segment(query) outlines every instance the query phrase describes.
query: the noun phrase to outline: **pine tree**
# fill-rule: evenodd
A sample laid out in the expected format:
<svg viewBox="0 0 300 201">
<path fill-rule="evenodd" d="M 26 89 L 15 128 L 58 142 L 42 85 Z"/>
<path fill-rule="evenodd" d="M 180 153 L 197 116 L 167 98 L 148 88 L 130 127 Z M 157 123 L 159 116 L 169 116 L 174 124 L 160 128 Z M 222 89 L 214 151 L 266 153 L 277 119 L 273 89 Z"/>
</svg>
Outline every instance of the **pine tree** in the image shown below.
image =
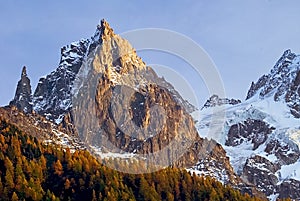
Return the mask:
<svg viewBox="0 0 300 201">
<path fill-rule="evenodd" d="M 63 173 L 63 168 L 61 163 L 60 160 L 57 160 L 54 164 L 53 166 L 54 170 L 54 174 L 58 174 L 56 175 L 61 176 Z"/>
<path fill-rule="evenodd" d="M 19 199 L 16 193 L 14 191 L 12 195 L 11 201 L 19 201 Z"/>
<path fill-rule="evenodd" d="M 218 195 L 216 191 L 214 190 L 216 189 L 212 189 L 210 195 L 210 200 L 219 201 L 220 200 Z"/>
<path fill-rule="evenodd" d="M 7 170 L 6 169 L 5 179 L 6 183 L 5 181 L 5 186 L 7 187 L 9 191 L 13 189 L 15 185 L 14 184 L 14 179 L 12 174 L 11 171 Z"/>
<path fill-rule="evenodd" d="M 47 162 L 47 161 L 45 157 L 44 156 L 43 154 L 40 158 L 40 162 L 39 163 L 42 169 L 42 170 L 46 170 L 47 166 L 46 168 Z"/>
</svg>

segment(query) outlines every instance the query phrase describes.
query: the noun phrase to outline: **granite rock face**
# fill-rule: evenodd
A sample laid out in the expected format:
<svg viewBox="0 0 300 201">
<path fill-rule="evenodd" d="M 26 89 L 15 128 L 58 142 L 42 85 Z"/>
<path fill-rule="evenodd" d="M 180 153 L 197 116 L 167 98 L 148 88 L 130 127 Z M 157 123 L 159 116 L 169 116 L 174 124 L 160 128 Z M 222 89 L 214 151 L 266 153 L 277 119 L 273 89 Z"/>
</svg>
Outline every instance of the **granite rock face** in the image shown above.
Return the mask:
<svg viewBox="0 0 300 201">
<path fill-rule="evenodd" d="M 225 179 L 224 182 L 236 185 L 243 182 L 234 173 L 224 150 L 220 145 L 215 142 L 200 137 L 194 125 L 194 121 L 188 112 L 194 109 L 184 102 L 182 98 L 172 85 L 162 78 L 158 77 L 151 67 L 147 66 L 137 55 L 135 51 L 128 42 L 109 30 L 107 34 L 102 35 L 101 45 L 97 46 L 88 56 L 87 61 L 77 75 L 81 75 L 74 82 L 77 87 L 74 92 L 73 109 L 70 113 L 82 139 L 93 147 L 99 146 L 103 152 L 124 153 L 131 153 L 141 156 L 147 160 L 164 166 L 190 167 L 197 168 L 196 164 L 200 163 L 213 170 L 221 172 Z M 216 161 L 222 159 L 215 163 L 211 163 L 212 160 Z"/>
</svg>

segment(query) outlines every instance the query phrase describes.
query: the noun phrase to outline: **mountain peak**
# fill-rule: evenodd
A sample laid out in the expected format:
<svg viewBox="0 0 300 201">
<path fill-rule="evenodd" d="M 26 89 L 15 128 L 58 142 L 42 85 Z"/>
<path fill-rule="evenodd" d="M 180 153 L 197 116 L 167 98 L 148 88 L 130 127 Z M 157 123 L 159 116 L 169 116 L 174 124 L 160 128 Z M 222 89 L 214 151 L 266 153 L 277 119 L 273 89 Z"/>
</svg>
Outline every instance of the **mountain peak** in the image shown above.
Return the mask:
<svg viewBox="0 0 300 201">
<path fill-rule="evenodd" d="M 299 99 L 300 95 L 300 60 L 300 56 L 295 54 L 289 49 L 283 52 L 283 54 L 276 63 L 269 73 L 264 75 L 260 77 L 256 83 L 252 82 L 250 89 L 248 91 L 246 100 L 255 97 L 253 98 L 263 99 L 267 98 L 272 97 L 274 101 L 281 101 L 286 102 L 289 107 L 291 108 L 291 112 L 295 117 L 300 118 L 300 103 Z"/>
<path fill-rule="evenodd" d="M 113 30 L 110 26 L 108 22 L 104 19 L 103 18 L 97 26 L 96 33 L 95 31 L 94 37 L 91 38 L 96 41 L 102 40 L 108 37 L 113 37 L 115 35 Z"/>
<path fill-rule="evenodd" d="M 108 22 L 104 19 L 102 19 L 100 23 L 100 27 L 102 31 L 103 34 L 106 35 L 109 33 L 113 33 L 113 30 L 110 26 Z M 98 24 L 97 29 L 99 26 Z"/>
<path fill-rule="evenodd" d="M 32 112 L 32 96 L 30 80 L 27 75 L 26 69 L 25 65 L 22 69 L 21 78 L 18 83 L 14 99 L 10 102 L 11 107 L 12 106 L 16 106 L 19 110 L 26 112 L 24 113 L 28 113 Z"/>
<path fill-rule="evenodd" d="M 21 77 L 27 77 L 26 66 L 23 66 L 22 71 Z"/>
<path fill-rule="evenodd" d="M 202 108 L 202 109 L 207 108 L 218 106 L 225 105 L 235 105 L 240 103 L 242 102 L 238 99 L 221 98 L 217 95 L 215 95 L 215 94 L 211 96 L 206 102 Z"/>
</svg>

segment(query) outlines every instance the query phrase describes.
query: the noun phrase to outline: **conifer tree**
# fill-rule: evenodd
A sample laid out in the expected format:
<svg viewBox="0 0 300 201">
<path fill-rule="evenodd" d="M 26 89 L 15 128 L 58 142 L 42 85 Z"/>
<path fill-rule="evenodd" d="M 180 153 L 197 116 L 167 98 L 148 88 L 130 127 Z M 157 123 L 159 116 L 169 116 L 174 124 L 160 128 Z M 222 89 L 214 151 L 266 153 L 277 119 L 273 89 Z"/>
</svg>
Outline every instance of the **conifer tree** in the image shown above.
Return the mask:
<svg viewBox="0 0 300 201">
<path fill-rule="evenodd" d="M 11 198 L 11 201 L 19 201 L 19 199 L 16 193 L 14 191 Z"/>
</svg>

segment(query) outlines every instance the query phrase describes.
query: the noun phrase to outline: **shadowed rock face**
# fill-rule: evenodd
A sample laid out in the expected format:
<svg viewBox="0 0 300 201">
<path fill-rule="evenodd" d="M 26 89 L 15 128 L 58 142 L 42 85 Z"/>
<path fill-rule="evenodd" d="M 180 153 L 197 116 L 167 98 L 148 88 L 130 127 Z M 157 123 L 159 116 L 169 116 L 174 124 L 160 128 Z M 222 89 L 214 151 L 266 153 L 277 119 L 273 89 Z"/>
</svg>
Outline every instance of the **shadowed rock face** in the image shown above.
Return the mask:
<svg viewBox="0 0 300 201">
<path fill-rule="evenodd" d="M 236 146 L 247 142 L 247 141 L 253 144 L 253 150 L 257 149 L 257 148 L 267 140 L 267 135 L 271 133 L 275 128 L 272 127 L 266 124 L 264 121 L 251 119 L 247 119 L 246 121 L 231 126 L 228 133 L 228 137 L 226 141 L 225 145 L 230 146 Z"/>
<path fill-rule="evenodd" d="M 257 189 L 259 189 L 267 195 L 270 195 L 276 192 L 276 186 L 278 182 L 278 180 L 276 176 L 275 177 L 275 173 L 279 168 L 280 167 L 272 163 L 266 159 L 260 156 L 257 155 L 247 159 L 246 163 L 243 170 L 243 175 L 242 173 L 241 178 L 253 184 L 259 188 Z"/>
<path fill-rule="evenodd" d="M 278 159 L 278 165 L 287 165 L 295 163 L 300 157 L 300 152 L 298 146 L 294 143 L 291 142 L 289 143 L 284 142 L 277 139 L 271 139 L 266 145 L 265 151 L 269 154 L 274 154 Z"/>
<path fill-rule="evenodd" d="M 14 99 L 8 105 L 15 106 L 20 110 L 26 113 L 31 113 L 32 111 L 33 106 L 32 103 L 32 96 L 30 80 L 27 75 L 26 69 L 25 65 L 22 70 L 21 78 L 19 82 L 18 83 Z"/>
<path fill-rule="evenodd" d="M 296 180 L 292 179 L 288 179 L 290 180 L 283 181 L 277 188 L 277 192 L 279 193 L 279 198 L 283 199 L 288 197 L 292 197 L 293 199 L 298 200 L 300 199 L 300 190 L 299 192 L 300 186 L 300 182 Z"/>
<path fill-rule="evenodd" d="M 243 174 L 241 176 L 242 179 L 255 185 L 261 191 L 267 195 L 278 194 L 280 199 L 287 198 L 292 198 L 298 200 L 300 197 L 299 189 L 300 187 L 300 182 L 291 178 L 281 178 L 281 175 L 277 172 L 280 168 L 280 164 L 276 164 L 271 162 L 267 159 L 260 156 L 256 155 L 248 158 L 243 170 Z"/>
<path fill-rule="evenodd" d="M 291 108 L 291 112 L 296 118 L 300 118 L 300 86 L 300 71 L 298 71 L 297 74 L 296 78 L 293 81 L 291 85 L 291 86 L 287 92 L 285 96 L 285 101 L 287 102 L 289 107 Z"/>
</svg>

